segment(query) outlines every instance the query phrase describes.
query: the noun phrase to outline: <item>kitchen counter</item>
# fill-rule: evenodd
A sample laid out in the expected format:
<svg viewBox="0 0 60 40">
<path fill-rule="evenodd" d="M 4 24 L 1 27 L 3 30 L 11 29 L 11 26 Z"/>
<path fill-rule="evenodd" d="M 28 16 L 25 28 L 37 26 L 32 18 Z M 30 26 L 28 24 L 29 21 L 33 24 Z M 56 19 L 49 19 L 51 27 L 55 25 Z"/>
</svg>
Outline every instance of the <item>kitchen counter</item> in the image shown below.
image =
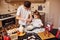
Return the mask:
<svg viewBox="0 0 60 40">
<path fill-rule="evenodd" d="M 0 19 L 0 21 L 3 20 L 5 20 L 16 16 L 12 16 L 10 17 Z"/>
<path fill-rule="evenodd" d="M 26 33 L 26 35 L 22 36 L 23 37 L 18 36 L 18 40 L 20 40 L 27 39 L 30 35 L 31 37 L 32 33 Z M 37 34 L 33 33 L 33 34 L 36 38 L 36 40 L 41 40 L 41 39 Z M 54 29 L 50 32 L 54 35 L 56 35 L 57 29 Z M 52 37 L 54 38 L 46 39 L 47 40 L 60 40 L 60 38 L 56 39 L 58 38 Z"/>
</svg>

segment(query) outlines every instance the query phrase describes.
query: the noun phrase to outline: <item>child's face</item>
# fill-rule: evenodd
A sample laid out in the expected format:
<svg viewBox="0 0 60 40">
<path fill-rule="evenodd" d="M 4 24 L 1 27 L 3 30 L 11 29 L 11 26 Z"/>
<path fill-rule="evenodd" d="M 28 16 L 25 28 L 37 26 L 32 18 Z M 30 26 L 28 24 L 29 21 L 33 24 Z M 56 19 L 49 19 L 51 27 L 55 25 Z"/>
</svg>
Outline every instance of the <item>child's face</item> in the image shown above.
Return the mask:
<svg viewBox="0 0 60 40">
<path fill-rule="evenodd" d="M 38 18 L 38 16 L 34 14 L 34 18 Z"/>
</svg>

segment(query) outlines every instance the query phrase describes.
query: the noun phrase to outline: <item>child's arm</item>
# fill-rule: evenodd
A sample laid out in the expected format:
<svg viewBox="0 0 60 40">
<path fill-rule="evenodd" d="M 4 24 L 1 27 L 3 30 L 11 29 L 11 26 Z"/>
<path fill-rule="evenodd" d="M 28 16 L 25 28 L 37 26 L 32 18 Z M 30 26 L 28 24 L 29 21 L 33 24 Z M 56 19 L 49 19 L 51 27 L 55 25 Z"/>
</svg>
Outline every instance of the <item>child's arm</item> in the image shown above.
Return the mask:
<svg viewBox="0 0 60 40">
<path fill-rule="evenodd" d="M 29 14 L 29 18 L 25 20 L 28 22 L 31 22 L 32 18 L 32 14 Z"/>
<path fill-rule="evenodd" d="M 31 24 L 31 21 L 29 21 L 25 23 L 28 25 Z"/>
<path fill-rule="evenodd" d="M 41 20 L 40 21 L 40 26 L 43 26 L 43 24 Z"/>
</svg>

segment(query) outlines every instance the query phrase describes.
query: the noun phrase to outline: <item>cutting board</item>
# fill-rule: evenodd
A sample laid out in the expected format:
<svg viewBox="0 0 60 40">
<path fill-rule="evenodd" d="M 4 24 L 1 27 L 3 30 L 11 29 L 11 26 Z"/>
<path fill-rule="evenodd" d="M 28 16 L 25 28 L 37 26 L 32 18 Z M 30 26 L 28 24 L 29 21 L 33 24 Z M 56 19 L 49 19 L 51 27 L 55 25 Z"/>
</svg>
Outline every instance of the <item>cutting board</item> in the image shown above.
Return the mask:
<svg viewBox="0 0 60 40">
<path fill-rule="evenodd" d="M 46 32 L 39 32 L 38 35 L 42 40 L 51 39 L 49 38 L 54 38 L 55 36 L 51 33 L 49 31 L 50 35 L 49 36 L 45 36 L 48 34 L 45 35 L 44 33 Z"/>
</svg>

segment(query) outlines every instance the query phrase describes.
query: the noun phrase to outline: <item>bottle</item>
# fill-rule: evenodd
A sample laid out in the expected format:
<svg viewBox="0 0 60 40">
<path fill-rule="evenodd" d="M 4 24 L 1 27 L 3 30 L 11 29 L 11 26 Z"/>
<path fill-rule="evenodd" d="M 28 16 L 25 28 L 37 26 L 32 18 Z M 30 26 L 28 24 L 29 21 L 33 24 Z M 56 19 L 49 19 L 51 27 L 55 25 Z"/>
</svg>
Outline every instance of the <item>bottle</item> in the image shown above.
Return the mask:
<svg viewBox="0 0 60 40">
<path fill-rule="evenodd" d="M 47 24 L 45 28 L 45 35 L 49 37 L 50 35 L 49 31 L 50 31 L 51 28 L 49 27 L 51 27 L 50 24 Z"/>
<path fill-rule="evenodd" d="M 60 38 L 60 27 L 58 27 L 58 32 L 57 30 L 56 38 Z"/>
</svg>

